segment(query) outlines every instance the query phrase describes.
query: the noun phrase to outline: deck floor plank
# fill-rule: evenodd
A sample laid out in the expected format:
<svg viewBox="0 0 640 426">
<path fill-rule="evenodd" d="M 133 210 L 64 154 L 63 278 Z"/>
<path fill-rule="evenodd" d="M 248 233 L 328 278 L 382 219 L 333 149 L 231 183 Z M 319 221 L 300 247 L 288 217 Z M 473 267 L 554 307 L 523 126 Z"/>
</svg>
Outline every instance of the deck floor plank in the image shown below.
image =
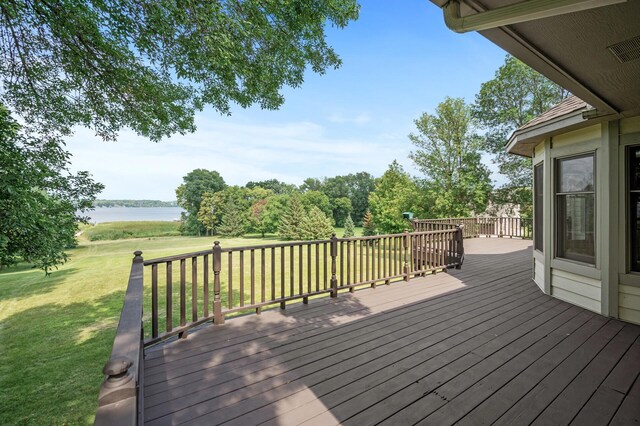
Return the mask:
<svg viewBox="0 0 640 426">
<path fill-rule="evenodd" d="M 145 364 L 145 422 L 149 424 L 306 425 L 357 424 L 458 424 L 524 423 L 627 424 L 640 418 L 640 327 L 612 320 L 542 294 L 531 279 L 531 242 L 514 239 L 484 238 L 465 241 L 466 259 L 462 269 L 414 278 L 408 283 L 396 283 L 328 298 L 310 300 L 309 304 L 290 303 L 285 310 L 275 309 L 256 315 L 229 318 L 224 326 L 204 326 L 191 332 L 187 339 L 170 341 L 147 349 Z"/>
</svg>

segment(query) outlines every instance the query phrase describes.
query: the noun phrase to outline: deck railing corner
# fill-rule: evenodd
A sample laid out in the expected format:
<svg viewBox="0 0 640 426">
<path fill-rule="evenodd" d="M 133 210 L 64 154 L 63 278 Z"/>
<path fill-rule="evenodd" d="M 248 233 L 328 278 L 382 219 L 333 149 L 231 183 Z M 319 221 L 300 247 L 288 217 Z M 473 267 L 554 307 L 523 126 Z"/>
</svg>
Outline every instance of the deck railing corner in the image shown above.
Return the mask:
<svg viewBox="0 0 640 426">
<path fill-rule="evenodd" d="M 98 402 L 99 406 L 96 415 L 94 425 L 117 425 L 130 426 L 142 424 L 143 409 L 142 386 L 144 356 L 143 349 L 144 348 L 142 319 L 143 305 L 143 283 L 144 263 L 141 251 L 135 251 L 124 302 L 110 357 L 103 369 L 105 376 L 100 388 Z"/>
</svg>

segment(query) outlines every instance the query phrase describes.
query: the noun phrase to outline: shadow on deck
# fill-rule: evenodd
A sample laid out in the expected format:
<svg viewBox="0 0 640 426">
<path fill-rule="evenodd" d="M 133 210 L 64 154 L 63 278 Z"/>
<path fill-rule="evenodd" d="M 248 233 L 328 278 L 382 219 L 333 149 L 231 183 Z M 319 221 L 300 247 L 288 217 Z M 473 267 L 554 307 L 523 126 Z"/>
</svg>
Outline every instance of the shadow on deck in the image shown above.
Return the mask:
<svg viewBox="0 0 640 426">
<path fill-rule="evenodd" d="M 569 424 L 630 424 L 640 418 L 640 327 L 607 318 L 542 294 L 531 279 L 531 249 L 529 241 L 493 238 L 465 240 L 466 260 L 462 269 L 342 295 L 335 299 L 326 298 L 280 310 L 228 320 L 224 326 L 199 329 L 184 340 L 167 343 L 148 352 L 145 361 L 144 419 L 149 424 L 321 424 L 488 424 Z"/>
</svg>

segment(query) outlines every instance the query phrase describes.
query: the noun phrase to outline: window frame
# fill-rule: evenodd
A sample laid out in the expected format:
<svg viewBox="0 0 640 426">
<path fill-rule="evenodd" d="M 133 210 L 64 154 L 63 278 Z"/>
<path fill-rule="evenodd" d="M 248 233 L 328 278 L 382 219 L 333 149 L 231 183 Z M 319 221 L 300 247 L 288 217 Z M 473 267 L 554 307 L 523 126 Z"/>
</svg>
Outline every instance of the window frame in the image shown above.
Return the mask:
<svg viewBox="0 0 640 426">
<path fill-rule="evenodd" d="M 534 203 L 533 214 L 533 231 L 534 249 L 540 253 L 544 253 L 544 219 L 543 221 L 544 213 L 544 160 L 534 165 L 533 182 L 533 199 Z M 539 203 L 538 198 L 539 191 L 541 195 Z"/>
<path fill-rule="evenodd" d="M 598 204 L 597 193 L 597 157 L 595 151 L 588 151 L 554 158 L 553 198 L 554 204 L 554 258 L 565 261 L 575 262 L 581 264 L 595 267 L 597 260 L 597 217 Z M 561 235 L 561 230 L 565 230 L 565 226 L 560 226 L 560 199 L 564 200 L 566 196 L 573 195 L 591 195 L 593 198 L 593 255 L 580 255 L 566 256 L 566 246 L 561 254 L 561 243 L 565 235 Z M 593 189 L 590 191 L 578 191 L 560 192 L 561 176 L 561 171 L 560 163 L 564 161 L 578 159 L 580 158 L 591 158 L 593 165 Z"/>
<path fill-rule="evenodd" d="M 626 196 L 626 211 L 628 231 L 627 234 L 628 238 L 626 258 L 628 260 L 628 271 L 636 274 L 640 273 L 640 260 L 637 265 L 634 265 L 634 246 L 635 248 L 633 237 L 640 238 L 640 233 L 634 235 L 633 228 L 634 224 L 632 222 L 633 215 L 632 211 L 634 207 L 631 202 L 633 194 L 638 194 L 640 197 L 640 184 L 637 189 L 633 189 L 632 180 L 632 152 L 636 151 L 640 152 L 640 145 L 631 145 L 626 147 L 625 154 L 625 180 L 626 186 L 625 190 Z M 636 257 L 640 258 L 640 253 L 638 253 Z"/>
</svg>

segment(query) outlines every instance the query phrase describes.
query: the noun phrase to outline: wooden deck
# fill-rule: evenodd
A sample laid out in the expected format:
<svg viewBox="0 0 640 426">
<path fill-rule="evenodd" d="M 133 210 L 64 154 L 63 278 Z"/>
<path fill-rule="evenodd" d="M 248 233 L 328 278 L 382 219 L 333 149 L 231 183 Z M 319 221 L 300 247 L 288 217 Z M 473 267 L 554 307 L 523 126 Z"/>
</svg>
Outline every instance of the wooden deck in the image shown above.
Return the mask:
<svg viewBox="0 0 640 426">
<path fill-rule="evenodd" d="M 185 339 L 147 350 L 144 379 L 144 415 L 148 424 L 304 424 L 325 425 L 340 424 L 364 425 L 447 424 L 637 424 L 640 420 L 640 327 L 604 317 L 544 295 L 531 280 L 531 245 L 528 241 L 495 238 L 465 240 L 466 259 L 462 269 L 365 290 L 275 311 L 228 320 L 224 326 L 202 328 Z"/>
</svg>

